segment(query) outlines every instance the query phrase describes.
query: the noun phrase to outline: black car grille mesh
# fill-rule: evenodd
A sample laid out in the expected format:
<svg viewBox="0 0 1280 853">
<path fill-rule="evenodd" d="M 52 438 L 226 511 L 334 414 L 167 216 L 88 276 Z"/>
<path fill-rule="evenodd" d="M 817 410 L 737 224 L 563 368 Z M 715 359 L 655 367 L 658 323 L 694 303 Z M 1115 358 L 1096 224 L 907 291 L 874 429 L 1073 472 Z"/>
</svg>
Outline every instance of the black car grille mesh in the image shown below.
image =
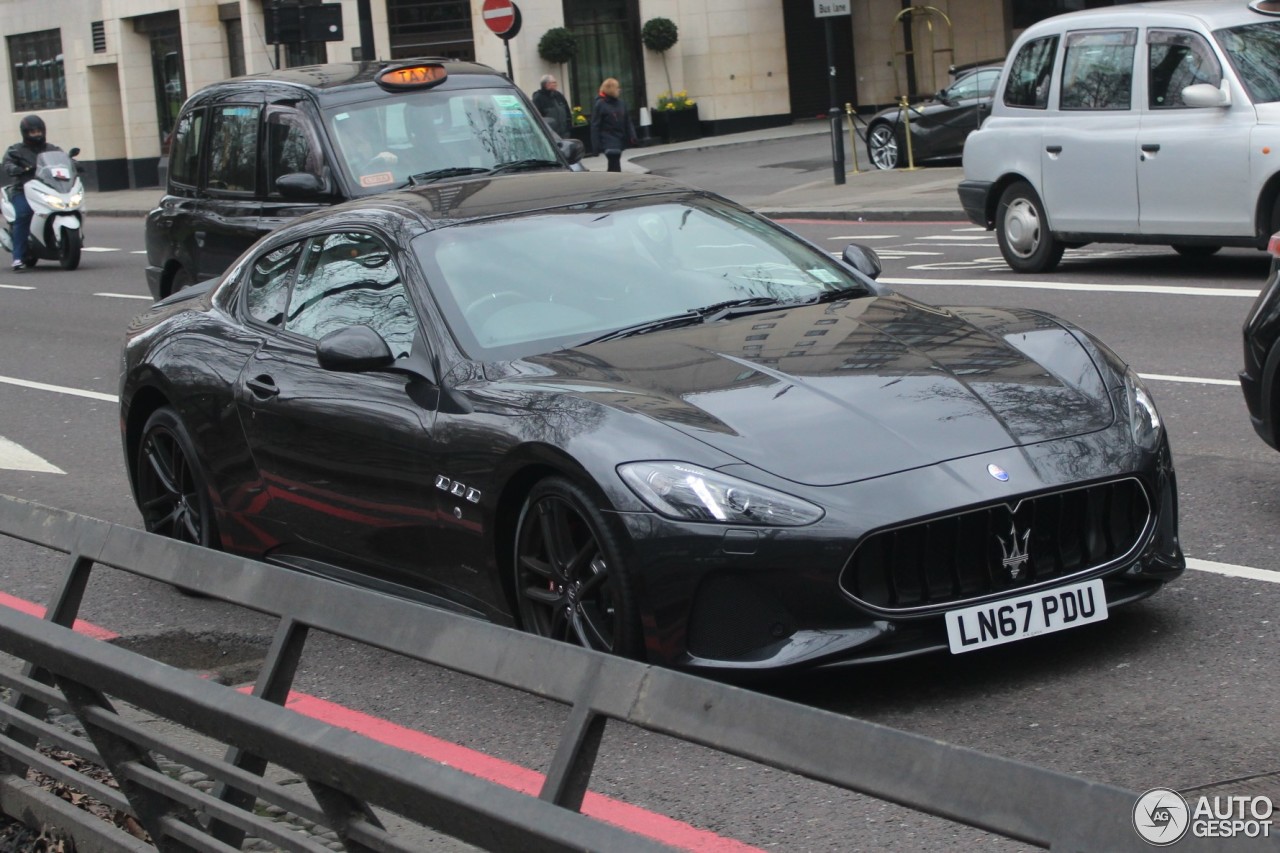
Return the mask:
<svg viewBox="0 0 1280 853">
<path fill-rule="evenodd" d="M 1138 546 L 1152 514 L 1146 494 L 1139 481 L 1128 479 L 1023 499 L 1015 508 L 1002 504 L 871 534 L 859 544 L 839 580 L 844 591 L 871 608 L 893 611 L 948 605 L 1087 572 L 1123 558 Z"/>
</svg>

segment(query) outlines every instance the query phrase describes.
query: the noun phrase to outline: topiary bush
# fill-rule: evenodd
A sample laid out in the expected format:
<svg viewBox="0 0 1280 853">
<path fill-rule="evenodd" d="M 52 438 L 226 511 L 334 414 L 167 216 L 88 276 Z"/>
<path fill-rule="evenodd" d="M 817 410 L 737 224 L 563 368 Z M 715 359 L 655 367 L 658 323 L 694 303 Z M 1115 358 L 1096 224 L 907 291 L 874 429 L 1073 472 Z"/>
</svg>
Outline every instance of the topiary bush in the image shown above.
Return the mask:
<svg viewBox="0 0 1280 853">
<path fill-rule="evenodd" d="M 543 60 L 560 65 L 568 63 L 575 57 L 577 48 L 577 37 L 568 29 L 564 27 L 557 27 L 549 30 L 542 36 L 538 44 L 538 53 Z"/>
</svg>

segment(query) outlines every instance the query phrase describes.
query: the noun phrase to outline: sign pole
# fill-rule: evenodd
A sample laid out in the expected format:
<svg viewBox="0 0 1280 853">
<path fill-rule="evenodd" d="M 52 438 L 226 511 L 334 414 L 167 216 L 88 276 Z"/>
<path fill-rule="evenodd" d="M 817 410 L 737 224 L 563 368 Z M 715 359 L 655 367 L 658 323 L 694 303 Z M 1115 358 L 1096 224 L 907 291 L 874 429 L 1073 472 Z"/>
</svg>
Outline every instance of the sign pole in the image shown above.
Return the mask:
<svg viewBox="0 0 1280 853">
<path fill-rule="evenodd" d="M 844 156 L 842 113 L 838 103 L 837 70 L 835 56 L 835 41 L 832 17 L 827 17 L 824 22 L 825 28 L 827 55 L 829 70 L 829 108 L 828 113 L 832 142 L 834 183 L 841 186 L 846 182 Z"/>
</svg>

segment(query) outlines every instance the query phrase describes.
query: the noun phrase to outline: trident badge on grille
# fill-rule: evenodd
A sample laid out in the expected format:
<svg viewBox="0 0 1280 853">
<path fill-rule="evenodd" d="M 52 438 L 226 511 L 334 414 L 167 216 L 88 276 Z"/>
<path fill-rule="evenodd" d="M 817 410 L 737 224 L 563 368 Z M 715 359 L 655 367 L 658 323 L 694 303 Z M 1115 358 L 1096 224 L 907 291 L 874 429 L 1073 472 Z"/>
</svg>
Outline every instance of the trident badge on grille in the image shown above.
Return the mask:
<svg viewBox="0 0 1280 853">
<path fill-rule="evenodd" d="M 1009 572 L 1012 580 L 1018 580 L 1024 566 L 1029 559 L 1029 551 L 1028 544 L 1031 531 L 1029 528 L 1019 536 L 1015 523 L 1011 522 L 1011 527 L 1008 541 L 1002 536 L 997 536 L 1001 546 L 1003 554 L 1002 564 Z"/>
</svg>

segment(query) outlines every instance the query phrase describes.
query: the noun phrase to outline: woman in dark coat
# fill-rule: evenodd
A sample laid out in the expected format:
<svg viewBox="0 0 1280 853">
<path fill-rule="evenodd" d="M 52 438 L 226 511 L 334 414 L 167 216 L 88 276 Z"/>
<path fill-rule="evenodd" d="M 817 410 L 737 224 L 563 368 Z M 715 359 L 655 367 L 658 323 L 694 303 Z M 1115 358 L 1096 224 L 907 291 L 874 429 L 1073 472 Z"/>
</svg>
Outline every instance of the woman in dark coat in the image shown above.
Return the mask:
<svg viewBox="0 0 1280 853">
<path fill-rule="evenodd" d="M 601 85 L 599 95 L 594 103 L 590 123 L 593 152 L 604 152 L 608 163 L 607 171 L 621 172 L 620 160 L 623 149 L 636 143 L 636 134 L 625 103 L 620 97 L 621 84 L 614 78 L 606 78 Z"/>
</svg>

